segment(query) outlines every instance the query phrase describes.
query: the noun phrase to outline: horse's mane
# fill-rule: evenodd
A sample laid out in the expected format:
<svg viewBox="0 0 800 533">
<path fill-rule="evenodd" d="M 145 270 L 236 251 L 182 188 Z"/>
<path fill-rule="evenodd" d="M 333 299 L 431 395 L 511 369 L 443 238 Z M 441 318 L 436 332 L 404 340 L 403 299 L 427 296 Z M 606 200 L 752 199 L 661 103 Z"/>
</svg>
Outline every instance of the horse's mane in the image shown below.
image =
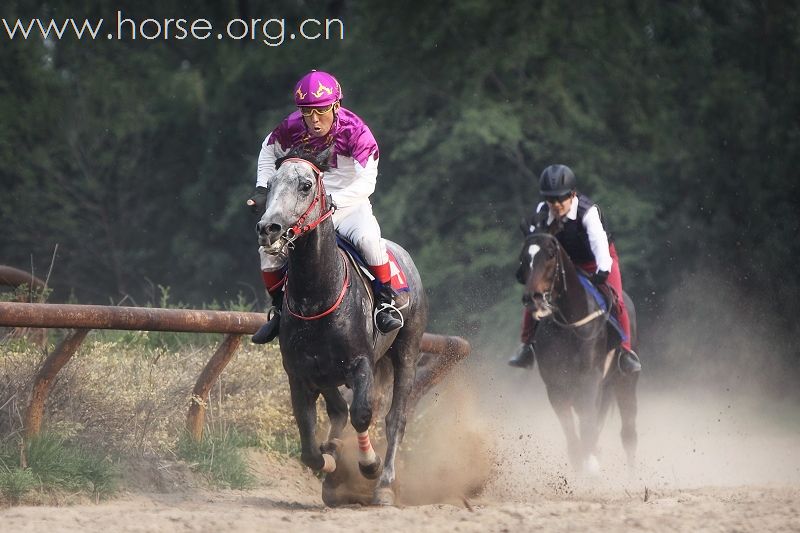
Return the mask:
<svg viewBox="0 0 800 533">
<path fill-rule="evenodd" d="M 537 239 L 541 237 L 550 238 L 558 242 L 554 230 L 554 225 L 549 226 L 551 227 L 536 226 L 534 230 L 530 232 L 525 235 L 525 242 L 526 244 L 533 240 Z"/>
<path fill-rule="evenodd" d="M 275 160 L 275 168 L 278 169 L 286 159 L 297 158 L 307 161 L 311 163 L 324 172 L 330 168 L 329 160 L 330 152 L 330 148 L 320 153 L 316 153 L 311 149 L 304 145 L 301 145 L 290 150 L 288 154 Z"/>
</svg>

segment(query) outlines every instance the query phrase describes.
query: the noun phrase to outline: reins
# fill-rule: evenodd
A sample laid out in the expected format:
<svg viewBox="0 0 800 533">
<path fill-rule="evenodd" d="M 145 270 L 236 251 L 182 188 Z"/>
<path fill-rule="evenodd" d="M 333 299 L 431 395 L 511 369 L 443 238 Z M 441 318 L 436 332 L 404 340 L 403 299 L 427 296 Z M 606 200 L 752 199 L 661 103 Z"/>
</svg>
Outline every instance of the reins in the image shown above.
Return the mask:
<svg viewBox="0 0 800 533">
<path fill-rule="evenodd" d="M 284 160 L 281 164 L 288 162 L 299 162 L 309 165 L 315 173 L 317 192 L 313 200 L 304 213 L 300 216 L 295 224 L 289 228 L 278 238 L 285 242 L 279 249 L 279 253 L 286 247 L 293 249 L 295 240 L 301 236 L 314 230 L 325 220 L 333 215 L 336 209 L 335 205 L 331 205 L 326 211 L 326 198 L 324 186 L 322 179 L 323 173 L 318 167 L 308 160 L 296 157 L 292 157 Z M 350 283 L 349 269 L 343 252 L 339 251 L 344 264 L 345 276 L 342 288 L 338 297 L 331 307 L 319 314 L 308 316 L 293 311 L 290 306 L 288 277 L 284 289 L 286 300 L 286 307 L 290 315 L 296 318 L 308 321 L 320 319 L 334 312 L 341 305 Z M 319 202 L 321 215 L 311 222 L 306 224 L 306 220 L 313 209 Z"/>
<path fill-rule="evenodd" d="M 342 288 L 338 297 L 331 307 L 321 313 L 311 316 L 302 315 L 292 310 L 289 304 L 288 291 L 289 287 L 288 280 L 284 288 L 284 291 L 287 297 L 286 300 L 286 306 L 289 313 L 293 316 L 302 320 L 309 321 L 319 319 L 332 313 L 341 305 L 350 283 L 349 269 L 347 263 L 344 253 L 340 250 L 339 250 L 342 261 L 344 263 L 345 277 Z"/>
<path fill-rule="evenodd" d="M 564 262 L 561 256 L 562 252 L 560 245 L 556 237 L 548 233 L 538 233 L 533 235 L 545 237 L 555 242 L 556 246 L 556 272 L 551 281 L 550 290 L 542 294 L 546 306 L 553 312 L 552 316 L 553 322 L 562 327 L 576 330 L 602 316 L 607 319 L 610 312 L 610 306 L 608 312 L 599 309 L 576 321 L 572 322 L 568 322 L 559 308 L 551 299 L 552 293 L 556 285 L 557 278 L 561 278 L 564 293 L 568 292 Z M 597 335 L 591 335 L 586 338 L 591 338 Z"/>
<path fill-rule="evenodd" d="M 336 205 L 332 205 L 326 211 L 326 198 L 324 186 L 322 179 L 323 172 L 318 167 L 308 160 L 296 157 L 292 157 L 285 160 L 280 164 L 287 162 L 300 162 L 309 165 L 314 172 L 317 186 L 317 192 L 313 200 L 304 213 L 300 216 L 295 224 L 289 228 L 279 237 L 279 241 L 285 242 L 276 253 L 282 252 L 285 247 L 293 248 L 294 241 L 301 236 L 313 230 L 326 219 L 332 216 L 336 209 Z M 306 220 L 313 209 L 319 202 L 321 215 L 315 220 L 305 225 Z"/>
</svg>

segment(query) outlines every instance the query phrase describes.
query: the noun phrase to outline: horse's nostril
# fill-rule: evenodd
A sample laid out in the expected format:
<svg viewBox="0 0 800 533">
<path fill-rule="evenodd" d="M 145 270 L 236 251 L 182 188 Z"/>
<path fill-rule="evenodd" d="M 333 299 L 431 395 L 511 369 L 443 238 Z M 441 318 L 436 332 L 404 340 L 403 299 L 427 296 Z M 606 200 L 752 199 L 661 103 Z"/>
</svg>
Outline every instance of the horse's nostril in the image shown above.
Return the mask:
<svg viewBox="0 0 800 533">
<path fill-rule="evenodd" d="M 274 223 L 269 225 L 268 230 L 271 233 L 280 233 L 282 229 L 282 226 L 278 224 Z"/>
</svg>

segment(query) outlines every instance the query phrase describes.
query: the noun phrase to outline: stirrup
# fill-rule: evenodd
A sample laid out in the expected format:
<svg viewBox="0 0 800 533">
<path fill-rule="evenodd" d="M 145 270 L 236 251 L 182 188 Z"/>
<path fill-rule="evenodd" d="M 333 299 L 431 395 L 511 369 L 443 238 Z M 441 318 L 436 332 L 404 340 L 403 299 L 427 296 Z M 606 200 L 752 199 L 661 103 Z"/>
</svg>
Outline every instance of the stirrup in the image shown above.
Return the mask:
<svg viewBox="0 0 800 533">
<path fill-rule="evenodd" d="M 620 373 L 625 376 L 641 372 L 642 367 L 641 362 L 637 354 L 632 350 L 628 350 L 621 347 L 618 349 L 617 362 L 617 366 Z M 630 368 L 624 370 L 622 361 L 627 355 L 630 367 Z"/>
<path fill-rule="evenodd" d="M 373 322 L 376 328 L 383 334 L 389 333 L 404 326 L 404 318 L 402 314 L 395 305 L 388 303 L 382 303 L 376 307 L 373 313 Z M 378 326 L 378 315 L 383 312 L 389 313 L 390 317 L 394 318 L 400 322 L 400 326 L 385 332 Z M 393 312 L 397 315 L 391 314 Z"/>
</svg>

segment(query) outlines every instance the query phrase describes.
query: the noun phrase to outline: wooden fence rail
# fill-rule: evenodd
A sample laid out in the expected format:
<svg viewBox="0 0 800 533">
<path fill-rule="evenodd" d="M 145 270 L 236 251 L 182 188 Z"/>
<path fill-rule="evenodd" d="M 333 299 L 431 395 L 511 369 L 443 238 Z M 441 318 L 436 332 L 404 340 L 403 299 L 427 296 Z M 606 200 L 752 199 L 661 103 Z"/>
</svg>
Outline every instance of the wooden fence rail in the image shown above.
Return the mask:
<svg viewBox="0 0 800 533">
<path fill-rule="evenodd" d="M 225 334 L 224 339 L 201 373 L 194 387 L 187 417 L 187 428 L 195 440 L 201 440 L 206 405 L 211 388 L 240 345 L 242 335 L 255 333 L 267 317 L 263 314 L 248 312 L 122 307 L 89 305 L 48 304 L 0 302 L 0 327 L 67 328 L 74 329 L 45 360 L 35 379 L 25 420 L 25 435 L 29 438 L 40 433 L 45 403 L 56 375 L 75 353 L 91 329 L 219 333 Z M 470 346 L 463 338 L 425 333 L 421 342 L 421 351 L 442 356 L 426 370 L 442 377 L 449 368 L 469 354 Z"/>
</svg>

